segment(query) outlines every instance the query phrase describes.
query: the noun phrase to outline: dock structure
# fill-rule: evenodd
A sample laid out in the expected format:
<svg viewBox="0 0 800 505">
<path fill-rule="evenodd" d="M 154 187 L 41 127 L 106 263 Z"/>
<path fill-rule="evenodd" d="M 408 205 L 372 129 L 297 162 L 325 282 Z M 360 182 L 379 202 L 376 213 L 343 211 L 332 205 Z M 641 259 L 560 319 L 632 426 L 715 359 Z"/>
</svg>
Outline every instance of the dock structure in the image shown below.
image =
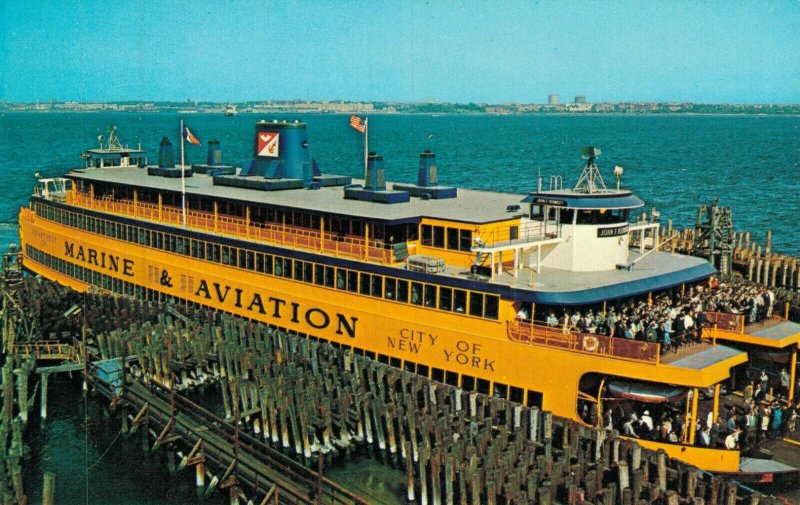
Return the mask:
<svg viewBox="0 0 800 505">
<path fill-rule="evenodd" d="M 95 378 L 94 385 L 124 411 L 130 425 L 147 424 L 155 445 L 186 452 L 185 465 L 204 464 L 204 469 L 196 469 L 198 487 L 225 486 L 263 496 L 276 485 L 284 498 L 306 496 L 310 504 L 324 493 L 323 504 L 334 494 L 341 503 L 370 502 L 370 498 L 351 495 L 309 468 L 316 461 L 344 458 L 356 451 L 367 451 L 384 461 L 406 469 L 407 501 L 417 503 L 573 503 L 674 503 L 690 496 L 694 504 L 777 503 L 720 477 L 711 476 L 621 438 L 616 432 L 595 430 L 530 407 L 445 385 L 374 361 L 341 348 L 231 316 L 198 311 L 183 319 L 163 316 L 158 321 L 112 331 L 103 338 L 104 346 L 138 356 L 120 377 Z M 226 418 L 218 417 L 195 404 L 188 398 L 194 385 L 214 379 L 221 387 Z"/>
<path fill-rule="evenodd" d="M 198 494 L 206 496 L 219 489 L 229 494 L 232 503 L 241 503 L 248 494 L 255 503 L 371 503 L 370 497 L 354 495 L 324 476 L 325 462 L 346 459 L 355 452 L 368 452 L 376 458 L 406 471 L 405 501 L 423 504 L 496 504 L 539 503 L 626 505 L 639 503 L 725 505 L 779 503 L 723 477 L 708 474 L 618 436 L 616 431 L 596 430 L 537 409 L 443 384 L 375 361 L 345 348 L 221 313 L 89 293 L 81 300 L 82 319 L 94 322 L 86 345 L 76 341 L 75 360 L 85 356 L 90 386 L 108 398 L 128 436 L 139 432 L 147 449 L 166 449 L 170 467 L 178 471 L 193 467 Z M 195 388 L 219 387 L 226 416 L 217 415 L 191 401 Z M 3 368 L 4 414 L 15 415 L 14 403 L 8 401 L 13 369 Z M 12 436 L 12 447 L 21 445 L 21 434 Z M 20 405 L 28 402 L 33 395 L 20 394 Z M 13 471 L 8 489 L 16 489 Z M 35 354 L 29 353 L 25 363 L 33 363 Z M 42 284 L 31 278 L 25 283 Z"/>
<path fill-rule="evenodd" d="M 729 276 L 736 273 L 749 282 L 778 290 L 796 305 L 800 306 L 797 295 L 800 285 L 800 258 L 785 254 L 776 253 L 772 248 L 772 231 L 768 230 L 763 244 L 758 242 L 749 231 L 734 232 L 730 207 L 719 206 L 716 198 L 712 206 L 699 206 L 695 227 L 679 230 L 673 229 L 672 220 L 660 228 L 660 247 L 664 250 L 705 257 L 715 265 L 723 276 Z M 634 239 L 633 245 L 638 245 Z"/>
</svg>

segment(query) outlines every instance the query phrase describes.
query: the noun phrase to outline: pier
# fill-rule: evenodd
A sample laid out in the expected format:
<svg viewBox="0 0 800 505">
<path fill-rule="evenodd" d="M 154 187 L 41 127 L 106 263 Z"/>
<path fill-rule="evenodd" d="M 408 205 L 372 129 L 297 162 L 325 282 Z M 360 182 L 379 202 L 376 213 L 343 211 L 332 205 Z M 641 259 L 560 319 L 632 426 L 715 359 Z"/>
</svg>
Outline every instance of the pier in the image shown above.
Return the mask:
<svg viewBox="0 0 800 505">
<path fill-rule="evenodd" d="M 371 503 L 370 496 L 358 496 L 325 477 L 325 466 L 362 453 L 406 473 L 403 502 L 426 504 L 637 504 L 641 503 L 715 505 L 774 504 L 779 502 L 724 477 L 707 474 L 609 431 L 593 429 L 537 409 L 444 384 L 375 361 L 345 348 L 221 313 L 96 294 L 81 296 L 78 305 L 68 292 L 28 277 L 15 293 L 20 300 L 36 297 L 45 305 L 61 311 L 52 322 L 38 321 L 41 330 L 51 335 L 49 324 L 72 330 L 71 351 L 35 344 L 15 344 L 22 353 L 15 358 L 32 372 L 38 348 L 40 357 L 63 353 L 71 358 L 62 368 L 40 367 L 41 414 L 46 417 L 46 377 L 59 371 L 86 372 L 87 386 L 104 397 L 126 436 L 141 436 L 144 449 L 167 451 L 168 466 L 176 472 L 191 471 L 200 497 L 222 492 L 234 503 Z M 224 415 L 207 410 L 191 399 L 201 388 L 218 389 Z M 3 368 L 4 420 L 15 414 L 9 397 L 11 366 Z M 19 390 L 18 403 L 30 410 L 34 402 L 27 386 Z M 13 471 L 8 489 L 15 489 Z"/>
<path fill-rule="evenodd" d="M 792 301 L 793 310 L 800 308 L 800 298 L 797 293 L 800 288 L 800 258 L 775 252 L 772 248 L 772 231 L 767 231 L 764 242 L 760 243 L 749 231 L 734 232 L 730 207 L 719 206 L 716 197 L 712 205 L 703 205 L 698 208 L 695 227 L 678 230 L 673 229 L 671 220 L 661 227 L 660 243 L 663 249 L 707 258 L 720 272 L 723 277 L 729 277 L 738 273 L 744 280 L 766 287 L 773 288 Z"/>
</svg>

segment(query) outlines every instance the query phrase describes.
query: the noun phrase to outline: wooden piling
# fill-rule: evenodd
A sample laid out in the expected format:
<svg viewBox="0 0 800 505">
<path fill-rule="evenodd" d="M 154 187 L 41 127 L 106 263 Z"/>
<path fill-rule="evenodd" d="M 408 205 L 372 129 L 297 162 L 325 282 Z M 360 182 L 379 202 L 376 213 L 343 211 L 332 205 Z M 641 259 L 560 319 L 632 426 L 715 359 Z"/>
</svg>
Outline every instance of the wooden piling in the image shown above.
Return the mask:
<svg viewBox="0 0 800 505">
<path fill-rule="evenodd" d="M 40 399 L 40 417 L 42 421 L 46 420 L 47 416 L 47 402 L 48 380 L 49 374 L 45 372 L 41 374 L 41 378 Z"/>
<path fill-rule="evenodd" d="M 54 500 L 55 490 L 56 474 L 51 472 L 45 472 L 44 475 L 43 485 L 42 502 L 43 505 L 55 505 L 55 498 Z"/>
</svg>

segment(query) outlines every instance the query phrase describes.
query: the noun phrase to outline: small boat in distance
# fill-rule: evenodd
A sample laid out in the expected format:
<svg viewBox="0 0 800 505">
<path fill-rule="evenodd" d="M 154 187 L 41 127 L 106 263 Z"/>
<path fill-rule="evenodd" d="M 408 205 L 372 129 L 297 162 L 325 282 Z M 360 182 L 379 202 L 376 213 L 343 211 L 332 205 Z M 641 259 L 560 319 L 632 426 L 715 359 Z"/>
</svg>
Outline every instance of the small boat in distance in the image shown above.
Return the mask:
<svg viewBox="0 0 800 505">
<path fill-rule="evenodd" d="M 237 106 L 235 105 L 228 105 L 225 109 L 224 113 L 226 117 L 227 116 L 234 116 L 238 114 Z"/>
</svg>

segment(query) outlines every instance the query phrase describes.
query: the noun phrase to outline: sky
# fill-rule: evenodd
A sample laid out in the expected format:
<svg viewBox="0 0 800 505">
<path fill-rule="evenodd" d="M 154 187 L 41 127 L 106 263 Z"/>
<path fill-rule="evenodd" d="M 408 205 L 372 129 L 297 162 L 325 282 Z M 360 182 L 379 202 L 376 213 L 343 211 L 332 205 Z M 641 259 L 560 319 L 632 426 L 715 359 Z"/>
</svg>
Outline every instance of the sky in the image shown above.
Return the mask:
<svg viewBox="0 0 800 505">
<path fill-rule="evenodd" d="M 703 103 L 800 103 L 800 1 L 570 1 L 423 1 L 131 0 L 127 1 L 51 0 L 34 1 L 0 0 L 0 101 L 120 101 L 124 100 L 233 102 L 289 99 L 371 101 L 422 101 L 498 103 L 545 103 L 549 94 L 559 94 L 563 102 L 584 94 L 589 102 L 648 101 L 687 101 Z"/>
</svg>

